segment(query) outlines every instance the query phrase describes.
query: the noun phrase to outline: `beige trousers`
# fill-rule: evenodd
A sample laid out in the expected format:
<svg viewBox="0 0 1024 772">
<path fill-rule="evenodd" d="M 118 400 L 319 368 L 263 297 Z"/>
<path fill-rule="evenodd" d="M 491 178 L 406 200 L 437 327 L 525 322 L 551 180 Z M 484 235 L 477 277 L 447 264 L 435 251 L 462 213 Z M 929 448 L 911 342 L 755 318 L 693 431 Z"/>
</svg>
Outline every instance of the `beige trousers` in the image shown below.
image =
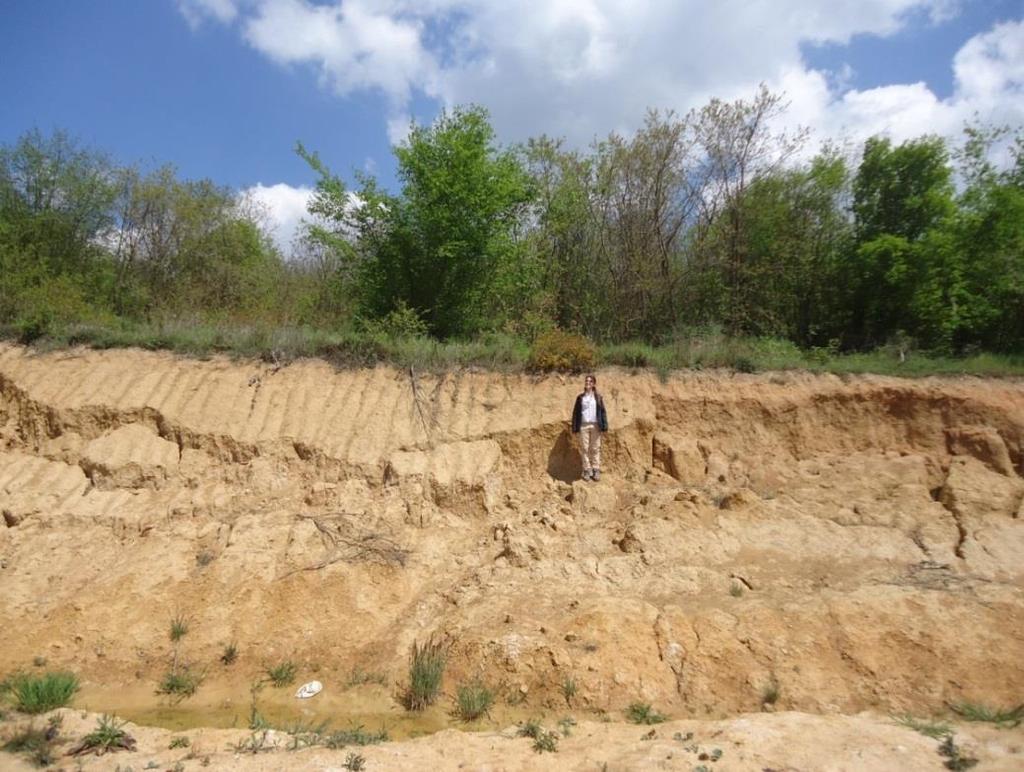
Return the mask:
<svg viewBox="0 0 1024 772">
<path fill-rule="evenodd" d="M 583 471 L 600 470 L 601 431 L 596 423 L 585 423 L 580 426 L 579 436 L 580 452 Z"/>
</svg>

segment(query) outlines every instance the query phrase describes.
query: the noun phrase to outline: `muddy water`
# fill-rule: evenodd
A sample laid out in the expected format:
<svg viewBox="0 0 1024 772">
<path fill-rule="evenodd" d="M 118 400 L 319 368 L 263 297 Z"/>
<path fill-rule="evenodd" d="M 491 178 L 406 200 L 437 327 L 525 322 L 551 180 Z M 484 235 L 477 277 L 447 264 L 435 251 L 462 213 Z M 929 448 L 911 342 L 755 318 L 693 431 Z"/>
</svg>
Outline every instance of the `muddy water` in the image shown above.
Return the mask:
<svg viewBox="0 0 1024 772">
<path fill-rule="evenodd" d="M 500 729 L 533 717 L 557 720 L 571 711 L 556 713 L 523 705 L 511 706 L 499 701 L 485 718 L 469 723 L 462 722 L 451 713 L 453 699 L 444 696 L 428 710 L 411 713 L 400 706 L 387 688 L 375 685 L 346 686 L 321 679 L 324 690 L 313 698 L 301 700 L 294 697 L 298 683 L 280 689 L 266 685 L 256 693 L 256 708 L 265 721 L 274 728 L 287 731 L 299 727 L 310 729 L 326 724 L 327 731 L 363 727 L 368 733 L 385 729 L 392 740 L 408 739 L 455 726 L 467 732 Z M 124 684 L 84 683 L 73 707 L 101 713 L 108 713 L 138 724 L 179 731 L 203 727 L 249 729 L 253 695 L 248 684 L 206 681 L 193 697 L 176 702 L 155 693 L 155 685 L 143 682 Z"/>
</svg>

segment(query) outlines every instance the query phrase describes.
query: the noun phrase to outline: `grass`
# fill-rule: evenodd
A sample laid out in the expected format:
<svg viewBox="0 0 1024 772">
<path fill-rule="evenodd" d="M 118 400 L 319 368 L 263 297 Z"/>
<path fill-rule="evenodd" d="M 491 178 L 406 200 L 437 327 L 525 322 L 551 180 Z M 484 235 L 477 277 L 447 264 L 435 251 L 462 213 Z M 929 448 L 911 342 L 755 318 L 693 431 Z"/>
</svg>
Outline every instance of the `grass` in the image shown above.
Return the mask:
<svg viewBox="0 0 1024 772">
<path fill-rule="evenodd" d="M 184 736 L 173 738 L 169 744 L 169 749 L 172 750 L 182 748 L 188 748 L 190 745 L 189 737 Z"/>
<path fill-rule="evenodd" d="M 262 729 L 257 731 L 253 731 L 248 737 L 238 742 L 232 747 L 235 752 L 240 753 L 250 753 L 255 754 L 272 751 L 277 746 L 270 740 L 270 729 Z"/>
<path fill-rule="evenodd" d="M 227 666 L 232 664 L 238 659 L 238 645 L 234 642 L 230 642 L 224 646 L 220 659 L 221 663 Z"/>
<path fill-rule="evenodd" d="M 781 695 L 781 687 L 774 675 L 773 675 L 762 691 L 761 700 L 763 705 L 775 705 L 778 701 Z"/>
<path fill-rule="evenodd" d="M 416 642 L 411 646 L 409 664 L 409 682 L 402 696 L 401 700 L 406 709 L 412 711 L 422 710 L 435 702 L 439 694 L 446 664 L 449 646 L 443 641 L 436 641 L 432 637 L 421 646 Z"/>
<path fill-rule="evenodd" d="M 170 640 L 175 644 L 185 637 L 189 631 L 189 621 L 184 615 L 178 615 L 173 617 L 170 624 L 169 633 Z"/>
<path fill-rule="evenodd" d="M 359 772 L 365 769 L 366 762 L 365 757 L 357 753 L 349 753 L 346 757 L 345 763 L 342 765 L 344 769 L 349 770 L 352 772 Z"/>
<path fill-rule="evenodd" d="M 951 727 L 947 724 L 939 722 L 921 720 L 916 718 L 910 714 L 893 715 L 893 720 L 898 724 L 918 732 L 930 738 L 937 739 L 944 737 L 952 732 Z"/>
<path fill-rule="evenodd" d="M 269 667 L 265 671 L 268 679 L 273 686 L 278 687 L 288 686 L 294 682 L 298 669 L 297 664 L 290 660 L 288 660 L 273 666 Z"/>
<path fill-rule="evenodd" d="M 324 737 L 323 745 L 331 749 L 339 749 L 350 745 L 363 746 L 385 742 L 389 741 L 389 735 L 386 729 L 382 728 L 377 732 L 367 732 L 361 725 L 350 729 L 334 731 Z"/>
<path fill-rule="evenodd" d="M 57 671 L 36 675 L 17 673 L 7 678 L 1 691 L 7 691 L 13 699 L 15 709 L 23 713 L 34 714 L 44 713 L 57 708 L 66 706 L 72 699 L 79 688 L 78 677 L 71 672 Z"/>
<path fill-rule="evenodd" d="M 666 716 L 657 712 L 650 704 L 637 701 L 630 704 L 625 713 L 627 720 L 635 724 L 650 725 L 661 723 L 667 720 Z"/>
<path fill-rule="evenodd" d="M 356 686 L 368 684 L 386 685 L 387 679 L 384 673 L 373 671 L 368 671 L 358 666 L 354 666 L 350 672 L 345 686 L 349 688 Z"/>
<path fill-rule="evenodd" d="M 158 685 L 157 694 L 168 695 L 180 700 L 193 696 L 203 681 L 203 675 L 186 668 L 171 668 L 164 676 Z"/>
<path fill-rule="evenodd" d="M 558 737 L 558 733 L 544 729 L 537 719 L 530 719 L 520 725 L 517 731 L 517 736 L 531 738 L 533 739 L 533 748 L 537 753 L 546 752 L 557 752 Z"/>
<path fill-rule="evenodd" d="M 478 679 L 458 687 L 455 702 L 455 715 L 461 720 L 467 722 L 476 720 L 488 714 L 495 701 L 495 691 Z"/>
<path fill-rule="evenodd" d="M 99 755 L 120 750 L 135 751 L 136 740 L 123 729 L 126 722 L 118 722 L 112 716 L 104 715 L 98 719 L 97 727 L 83 738 L 68 754 L 73 755 L 80 755 L 91 753 Z"/>
<path fill-rule="evenodd" d="M 572 701 L 575 697 L 578 690 L 578 686 L 575 680 L 571 677 L 567 676 L 563 681 L 561 685 L 561 689 L 562 695 L 565 700 L 568 707 L 572 708 Z"/>
<path fill-rule="evenodd" d="M 995 708 L 981 704 L 966 702 L 962 702 L 950 706 L 953 712 L 966 721 L 992 723 L 1002 727 L 1010 728 L 1019 726 L 1024 720 L 1024 704 L 1008 709 Z"/>
<path fill-rule="evenodd" d="M 381 363 L 424 371 L 439 372 L 470 366 L 507 371 L 526 371 L 531 353 L 529 341 L 503 334 L 489 333 L 472 340 L 440 341 L 425 337 L 391 337 L 378 334 L 332 331 L 305 326 L 231 323 L 215 324 L 183 319 L 149 323 L 69 324 L 32 343 L 43 350 L 85 345 L 100 349 L 133 347 L 151 350 L 168 350 L 191 356 L 203 357 L 219 353 L 283 364 L 302 357 L 318 357 L 344 368 L 371 366 Z M 804 370 L 842 374 L 872 373 L 911 377 L 935 375 L 1024 376 L 1024 356 L 981 353 L 958 357 L 911 351 L 902 363 L 898 353 L 889 346 L 862 353 L 839 353 L 826 349 L 801 350 L 789 341 L 772 338 L 729 337 L 713 329 L 689 332 L 659 346 L 636 341 L 597 346 L 596 359 L 598 366 L 620 366 L 635 369 L 653 369 L 663 380 L 673 370 L 724 368 L 740 372 L 760 372 L 768 370 Z M 16 325 L 0 326 L 0 338 L 17 339 L 19 333 Z"/>
</svg>

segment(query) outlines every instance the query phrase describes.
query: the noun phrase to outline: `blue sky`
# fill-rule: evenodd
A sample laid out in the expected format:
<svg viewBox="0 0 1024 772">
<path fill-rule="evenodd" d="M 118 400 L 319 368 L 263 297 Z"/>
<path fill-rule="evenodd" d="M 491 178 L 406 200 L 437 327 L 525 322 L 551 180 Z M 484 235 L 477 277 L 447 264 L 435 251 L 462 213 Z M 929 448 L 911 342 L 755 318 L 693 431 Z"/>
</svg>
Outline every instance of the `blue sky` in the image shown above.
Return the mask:
<svg viewBox="0 0 1024 772">
<path fill-rule="evenodd" d="M 933 130 L 953 135 L 975 111 L 985 120 L 1024 123 L 1024 2 L 1017 0 L 553 0 L 541 3 L 524 0 L 180 0 L 8 0 L 0 13 L 0 39 L 6 87 L 0 118 L 0 142 L 9 143 L 29 128 L 62 129 L 123 162 L 174 163 L 186 177 L 205 177 L 241 189 L 256 186 L 289 235 L 313 178 L 292 148 L 299 139 L 342 174 L 366 168 L 393 185 L 390 143 L 400 138 L 411 117 L 427 121 L 445 104 L 475 101 L 489 108 L 500 137 L 508 142 L 547 132 L 579 145 L 612 130 L 629 132 L 649 105 L 685 111 L 716 95 L 726 99 L 749 95 L 761 80 L 788 95 L 792 122 L 813 127 L 816 137 L 839 136 L 856 141 L 881 130 L 899 139 Z"/>
</svg>

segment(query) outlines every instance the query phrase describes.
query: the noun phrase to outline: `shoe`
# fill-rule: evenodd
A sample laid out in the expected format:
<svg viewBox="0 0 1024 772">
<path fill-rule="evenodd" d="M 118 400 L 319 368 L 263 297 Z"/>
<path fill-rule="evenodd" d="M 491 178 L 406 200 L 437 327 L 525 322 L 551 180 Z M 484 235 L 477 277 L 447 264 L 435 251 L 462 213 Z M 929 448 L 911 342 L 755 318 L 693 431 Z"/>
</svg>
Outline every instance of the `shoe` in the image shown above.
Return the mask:
<svg viewBox="0 0 1024 772">
<path fill-rule="evenodd" d="M 590 480 L 591 478 L 591 472 L 588 470 L 583 470 L 581 479 L 584 481 Z"/>
<path fill-rule="evenodd" d="M 596 469 L 592 471 L 591 478 L 595 482 L 600 480 L 600 470 Z"/>
</svg>

